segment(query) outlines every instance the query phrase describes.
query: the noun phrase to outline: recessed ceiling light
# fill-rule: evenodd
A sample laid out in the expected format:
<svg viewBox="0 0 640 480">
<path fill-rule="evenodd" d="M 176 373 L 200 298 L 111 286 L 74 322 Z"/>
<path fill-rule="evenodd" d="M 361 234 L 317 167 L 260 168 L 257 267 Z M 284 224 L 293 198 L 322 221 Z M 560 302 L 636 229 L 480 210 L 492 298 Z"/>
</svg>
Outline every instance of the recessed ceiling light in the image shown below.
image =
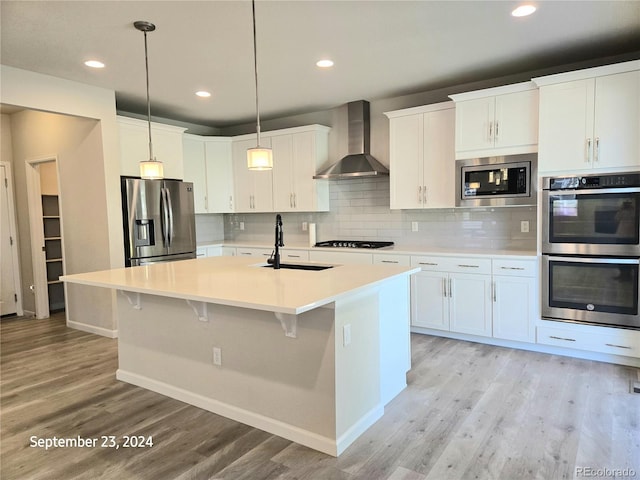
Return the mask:
<svg viewBox="0 0 640 480">
<path fill-rule="evenodd" d="M 323 59 L 316 62 L 316 65 L 321 68 L 328 68 L 333 66 L 334 64 L 335 63 L 331 60 L 327 59 Z"/>
<path fill-rule="evenodd" d="M 92 68 L 104 68 L 105 66 L 105 64 L 99 61 L 95 60 L 89 60 L 84 62 L 85 65 Z"/>
<path fill-rule="evenodd" d="M 206 91 L 198 91 L 194 94 L 200 97 L 205 98 L 211 97 L 211 93 Z"/>
<path fill-rule="evenodd" d="M 522 5 L 513 10 L 511 14 L 515 17 L 521 17 L 530 15 L 536 11 L 536 7 L 534 5 L 526 4 L 527 5 Z"/>
</svg>

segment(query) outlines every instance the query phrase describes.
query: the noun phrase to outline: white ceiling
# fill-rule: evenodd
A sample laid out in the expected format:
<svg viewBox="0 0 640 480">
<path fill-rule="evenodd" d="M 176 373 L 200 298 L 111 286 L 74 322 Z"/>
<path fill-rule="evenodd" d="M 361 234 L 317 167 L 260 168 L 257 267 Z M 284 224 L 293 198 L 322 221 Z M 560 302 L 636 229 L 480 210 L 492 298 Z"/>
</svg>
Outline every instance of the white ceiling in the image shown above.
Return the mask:
<svg viewBox="0 0 640 480">
<path fill-rule="evenodd" d="M 538 1 L 538 12 L 527 18 L 514 18 L 509 13 L 520 1 L 340 1 L 318 0 L 302 1 L 258 0 L 256 8 L 261 117 L 265 119 L 328 109 L 358 99 L 374 100 L 418 92 L 640 50 L 640 1 Z M 116 90 L 117 109 L 146 115 L 143 34 L 131 26 L 136 19 L 153 22 L 158 30 L 148 34 L 152 115 L 216 127 L 252 122 L 255 115 L 251 13 L 250 0 L 216 1 L 1 1 L 1 60 L 3 64 Z M 331 70 L 319 70 L 314 63 L 322 57 L 330 57 L 336 64 Z M 106 62 L 106 69 L 92 70 L 82 64 L 92 57 Z M 200 89 L 211 90 L 213 97 L 202 100 L 193 94 Z"/>
</svg>

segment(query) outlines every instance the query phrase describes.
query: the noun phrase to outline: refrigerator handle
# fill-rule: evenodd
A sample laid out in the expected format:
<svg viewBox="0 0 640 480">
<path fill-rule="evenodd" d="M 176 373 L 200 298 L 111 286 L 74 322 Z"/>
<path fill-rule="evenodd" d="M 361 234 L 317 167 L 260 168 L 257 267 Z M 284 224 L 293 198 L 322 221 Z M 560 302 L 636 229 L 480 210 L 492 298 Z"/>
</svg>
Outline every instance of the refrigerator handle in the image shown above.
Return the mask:
<svg viewBox="0 0 640 480">
<path fill-rule="evenodd" d="M 164 247 L 168 247 L 169 225 L 167 199 L 166 194 L 167 196 L 166 188 L 161 187 L 161 199 L 162 221 L 162 229 L 163 241 Z"/>
<path fill-rule="evenodd" d="M 168 235 L 168 240 L 167 247 L 171 247 L 171 244 L 174 237 L 174 224 L 173 211 L 171 197 L 171 193 L 169 189 L 166 189 L 167 206 L 169 223 Z"/>
</svg>

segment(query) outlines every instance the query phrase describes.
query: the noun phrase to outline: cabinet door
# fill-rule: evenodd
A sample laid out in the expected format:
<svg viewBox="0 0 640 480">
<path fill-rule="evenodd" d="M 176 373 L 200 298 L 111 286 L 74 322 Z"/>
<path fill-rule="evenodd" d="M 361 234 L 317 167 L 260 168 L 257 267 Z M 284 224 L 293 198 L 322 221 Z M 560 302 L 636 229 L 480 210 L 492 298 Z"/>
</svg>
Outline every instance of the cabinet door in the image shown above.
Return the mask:
<svg viewBox="0 0 640 480">
<path fill-rule="evenodd" d="M 538 142 L 538 89 L 499 95 L 495 99 L 495 121 L 493 131 L 495 148 L 509 148 L 509 153 L 527 153 L 535 150 Z"/>
<path fill-rule="evenodd" d="M 495 113 L 495 101 L 494 97 L 488 97 L 477 99 L 464 101 L 456 103 L 455 109 L 456 111 L 456 158 L 467 158 L 463 153 L 490 148 L 493 146 L 493 125 Z"/>
<path fill-rule="evenodd" d="M 251 140 L 243 140 L 232 142 L 233 160 L 233 169 L 235 200 L 235 212 L 252 212 L 254 189 L 254 178 L 251 171 L 247 167 L 247 149 L 255 146 L 255 141 Z"/>
<path fill-rule="evenodd" d="M 433 208 L 444 208 L 455 207 L 455 137 L 454 133 L 455 127 L 455 110 L 451 108 L 424 113 L 424 157 L 423 172 L 424 184 L 422 194 L 424 207 Z"/>
<path fill-rule="evenodd" d="M 271 137 L 271 145 L 273 152 L 273 159 L 274 163 L 273 170 L 273 204 L 275 211 L 282 212 L 291 211 L 295 210 L 294 205 L 293 178 L 295 174 L 294 170 L 295 168 L 293 153 L 293 135 L 290 134 Z"/>
<path fill-rule="evenodd" d="M 590 145 L 593 128 L 594 90 L 594 79 L 576 81 L 540 87 L 539 124 L 539 146 L 538 169 L 539 173 L 559 171 L 572 171 L 576 169 L 590 169 L 592 159 Z"/>
<path fill-rule="evenodd" d="M 409 209 L 422 207 L 423 170 L 424 146 L 424 114 L 420 114 L 398 117 L 390 120 L 390 209 Z"/>
<path fill-rule="evenodd" d="M 158 160 L 163 162 L 164 177 L 172 179 L 183 179 L 184 174 L 183 159 L 183 133 L 180 131 L 175 131 L 163 128 L 152 128 L 152 138 L 154 155 Z"/>
<path fill-rule="evenodd" d="M 247 168 L 247 149 L 255 147 L 256 141 L 252 139 L 233 142 L 233 166 L 236 212 L 269 212 L 273 211 L 272 184 L 272 170 L 264 171 L 252 171 Z M 261 146 L 270 147 L 270 138 L 261 138 Z"/>
<path fill-rule="evenodd" d="M 640 167 L 640 71 L 634 71 L 625 73 L 600 77 L 596 78 L 595 91 L 594 162 L 594 167 L 599 168 L 622 167 Z"/>
<path fill-rule="evenodd" d="M 318 211 L 318 186 L 326 183 L 326 180 L 313 180 L 316 170 L 316 132 L 301 132 L 292 135 L 292 178 L 293 202 L 294 210 L 299 211 Z"/>
<path fill-rule="evenodd" d="M 527 342 L 535 342 L 534 312 L 537 300 L 536 287 L 537 282 L 535 277 L 498 276 L 494 276 L 493 295 L 493 336 L 497 338 Z"/>
<path fill-rule="evenodd" d="M 193 183 L 194 203 L 195 214 L 199 214 L 208 213 L 207 204 L 207 189 L 205 159 L 205 152 L 204 141 L 200 139 L 184 136 L 183 141 L 184 167 L 184 180 Z"/>
<path fill-rule="evenodd" d="M 449 277 L 451 281 L 450 296 L 450 312 L 451 331 L 484 336 L 491 336 L 492 332 L 491 323 L 491 275 L 483 275 L 450 273 Z"/>
<path fill-rule="evenodd" d="M 357 252 L 331 251 L 311 250 L 309 252 L 309 261 L 332 264 L 364 264 L 373 265 L 373 256 L 372 254 Z"/>
<path fill-rule="evenodd" d="M 206 178 L 207 190 L 207 204 L 209 213 L 227 213 L 234 212 L 234 192 L 233 167 L 231 145 L 231 139 L 205 139 Z"/>
<path fill-rule="evenodd" d="M 419 327 L 430 328 L 448 331 L 450 327 L 449 322 L 449 298 L 447 297 L 448 281 L 448 274 L 440 272 L 422 271 L 411 276 L 411 325 Z"/>
</svg>

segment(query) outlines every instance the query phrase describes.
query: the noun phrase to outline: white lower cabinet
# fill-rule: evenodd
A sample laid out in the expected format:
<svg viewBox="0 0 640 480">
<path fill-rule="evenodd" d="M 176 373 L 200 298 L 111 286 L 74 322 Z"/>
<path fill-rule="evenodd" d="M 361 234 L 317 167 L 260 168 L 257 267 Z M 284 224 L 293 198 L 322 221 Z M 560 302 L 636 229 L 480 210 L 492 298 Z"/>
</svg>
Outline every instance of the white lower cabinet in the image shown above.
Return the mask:
<svg viewBox="0 0 640 480">
<path fill-rule="evenodd" d="M 222 256 L 236 256 L 237 252 L 235 247 L 222 246 Z"/>
<path fill-rule="evenodd" d="M 284 248 L 280 250 L 281 256 L 281 261 L 289 263 L 302 262 L 309 262 L 309 253 L 307 250 L 289 249 Z"/>
<path fill-rule="evenodd" d="M 268 248 L 240 247 L 236 247 L 236 255 L 240 257 L 252 257 L 261 258 L 265 259 L 270 257 L 273 249 Z"/>
<path fill-rule="evenodd" d="M 535 342 L 535 327 L 534 320 L 537 302 L 536 260 L 511 260 L 463 257 L 412 256 L 411 266 L 421 267 L 422 271 L 412 276 L 411 282 L 412 326 L 518 341 Z"/>
</svg>

